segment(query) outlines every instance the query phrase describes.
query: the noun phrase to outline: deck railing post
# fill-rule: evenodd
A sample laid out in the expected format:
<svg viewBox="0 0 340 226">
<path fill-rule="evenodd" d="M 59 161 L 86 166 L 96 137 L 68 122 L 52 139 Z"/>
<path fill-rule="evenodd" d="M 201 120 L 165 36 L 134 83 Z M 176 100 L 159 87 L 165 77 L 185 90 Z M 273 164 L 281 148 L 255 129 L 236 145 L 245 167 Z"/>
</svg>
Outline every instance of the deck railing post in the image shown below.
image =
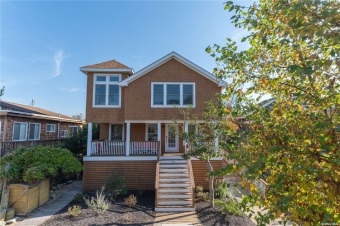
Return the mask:
<svg viewBox="0 0 340 226">
<path fill-rule="evenodd" d="M 88 129 L 87 144 L 87 156 L 90 156 L 91 154 L 91 148 L 92 144 L 91 146 L 92 140 L 92 123 L 88 123 Z"/>
<path fill-rule="evenodd" d="M 126 153 L 126 156 L 129 156 L 130 152 L 130 131 L 131 123 L 129 122 L 127 122 L 126 135 L 126 151 L 125 149 Z"/>
</svg>

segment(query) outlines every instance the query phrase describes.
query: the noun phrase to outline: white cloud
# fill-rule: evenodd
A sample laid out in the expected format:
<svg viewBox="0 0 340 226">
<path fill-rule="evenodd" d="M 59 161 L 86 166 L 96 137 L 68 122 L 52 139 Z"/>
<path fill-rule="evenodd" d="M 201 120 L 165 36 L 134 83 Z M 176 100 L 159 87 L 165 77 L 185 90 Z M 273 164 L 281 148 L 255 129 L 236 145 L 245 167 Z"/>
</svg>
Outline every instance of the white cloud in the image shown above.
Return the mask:
<svg viewBox="0 0 340 226">
<path fill-rule="evenodd" d="M 60 75 L 61 73 L 61 65 L 65 57 L 64 52 L 62 49 L 60 50 L 54 55 L 55 67 L 54 75 L 51 77 L 56 77 Z"/>
</svg>

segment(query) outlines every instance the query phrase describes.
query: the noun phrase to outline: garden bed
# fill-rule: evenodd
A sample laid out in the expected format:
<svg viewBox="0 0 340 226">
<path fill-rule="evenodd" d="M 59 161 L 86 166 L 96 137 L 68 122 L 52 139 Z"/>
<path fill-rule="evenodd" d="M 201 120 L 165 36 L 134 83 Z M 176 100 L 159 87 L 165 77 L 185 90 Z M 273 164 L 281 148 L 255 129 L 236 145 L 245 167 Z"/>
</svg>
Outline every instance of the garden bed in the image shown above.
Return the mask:
<svg viewBox="0 0 340 226">
<path fill-rule="evenodd" d="M 221 207 L 220 209 L 216 204 L 214 208 L 210 207 L 209 202 L 207 201 L 198 201 L 200 202 L 196 202 L 196 212 L 199 219 L 202 225 L 207 226 L 255 226 L 255 225 L 248 217 L 244 216 L 239 216 L 231 214 L 228 214 L 222 213 Z"/>
<path fill-rule="evenodd" d="M 105 225 L 152 225 L 154 220 L 155 215 L 154 208 L 155 200 L 155 196 L 154 192 L 145 191 L 141 194 L 131 192 L 129 193 L 137 195 L 138 201 L 137 206 L 133 208 L 126 206 L 124 202 L 124 197 L 127 197 L 128 195 L 121 197 L 116 198 L 114 201 L 111 201 L 111 206 L 108 211 L 98 216 L 93 210 L 88 208 L 84 201 L 82 199 L 74 200 L 55 215 L 41 225 L 42 226 L 62 226 L 66 225 L 71 226 L 90 225 L 94 226 Z M 74 205 L 79 205 L 82 209 L 80 214 L 75 218 L 71 217 L 68 212 L 68 208 Z"/>
</svg>

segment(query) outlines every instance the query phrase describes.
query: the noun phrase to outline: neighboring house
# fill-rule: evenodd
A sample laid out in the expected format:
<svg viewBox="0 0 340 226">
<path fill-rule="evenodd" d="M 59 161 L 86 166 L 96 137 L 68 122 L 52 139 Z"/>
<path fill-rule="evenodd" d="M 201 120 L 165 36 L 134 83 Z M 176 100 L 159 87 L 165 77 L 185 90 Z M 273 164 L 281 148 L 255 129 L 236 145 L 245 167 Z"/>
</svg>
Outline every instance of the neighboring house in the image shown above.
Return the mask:
<svg viewBox="0 0 340 226">
<path fill-rule="evenodd" d="M 64 115 L 36 107 L 30 106 L 4 101 L 0 101 L 0 140 L 1 156 L 19 146 L 29 146 L 33 144 L 39 144 L 43 145 L 56 143 L 66 139 L 76 133 L 78 130 L 84 123 L 83 121 Z"/>
<path fill-rule="evenodd" d="M 175 210 L 193 210 L 193 200 L 191 196 L 193 192 L 192 184 L 201 185 L 208 189 L 207 170 L 205 163 L 197 160 L 189 161 L 183 160 L 180 155 L 184 153 L 187 147 L 185 143 L 176 132 L 178 125 L 174 125 L 174 119 L 179 123 L 185 123 L 179 109 L 191 106 L 194 114 L 204 113 L 205 103 L 210 100 L 217 101 L 217 96 L 225 87 L 225 83 L 218 81 L 215 76 L 176 53 L 173 52 L 135 73 L 133 69 L 114 60 L 92 65 L 81 67 L 80 70 L 87 75 L 86 121 L 88 125 L 88 137 L 87 154 L 84 158 L 84 166 L 83 187 L 85 191 L 99 189 L 113 173 L 126 177 L 126 185 L 128 189 L 141 190 L 156 190 L 156 211 Z M 100 141 L 92 141 L 91 133 L 93 123 L 100 123 Z M 226 164 L 221 160 L 214 160 L 213 164 L 216 170 Z M 197 130 L 198 125 L 186 125 L 184 127 L 186 131 Z M 197 122 L 202 123 L 204 118 L 199 118 Z"/>
</svg>

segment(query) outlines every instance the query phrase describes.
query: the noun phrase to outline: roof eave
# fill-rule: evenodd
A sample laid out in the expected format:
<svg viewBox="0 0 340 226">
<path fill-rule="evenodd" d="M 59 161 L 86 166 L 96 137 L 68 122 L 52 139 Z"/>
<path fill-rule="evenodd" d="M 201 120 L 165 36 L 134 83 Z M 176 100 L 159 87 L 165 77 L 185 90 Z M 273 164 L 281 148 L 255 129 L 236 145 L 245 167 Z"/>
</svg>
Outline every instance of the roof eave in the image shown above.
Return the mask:
<svg viewBox="0 0 340 226">
<path fill-rule="evenodd" d="M 81 71 L 86 74 L 86 72 L 116 72 L 120 73 L 124 72 L 128 73 L 133 74 L 135 73 L 133 69 L 131 68 L 91 68 L 81 67 L 80 70 Z"/>
<path fill-rule="evenodd" d="M 130 83 L 142 76 L 150 71 L 167 62 L 172 59 L 176 59 L 178 60 L 193 70 L 210 80 L 215 83 L 220 87 L 225 87 L 226 85 L 219 82 L 215 76 L 204 69 L 193 63 L 175 52 L 172 52 L 158 60 L 134 74 L 134 76 L 132 76 L 120 82 L 119 85 L 123 87 L 126 86 Z"/>
</svg>

